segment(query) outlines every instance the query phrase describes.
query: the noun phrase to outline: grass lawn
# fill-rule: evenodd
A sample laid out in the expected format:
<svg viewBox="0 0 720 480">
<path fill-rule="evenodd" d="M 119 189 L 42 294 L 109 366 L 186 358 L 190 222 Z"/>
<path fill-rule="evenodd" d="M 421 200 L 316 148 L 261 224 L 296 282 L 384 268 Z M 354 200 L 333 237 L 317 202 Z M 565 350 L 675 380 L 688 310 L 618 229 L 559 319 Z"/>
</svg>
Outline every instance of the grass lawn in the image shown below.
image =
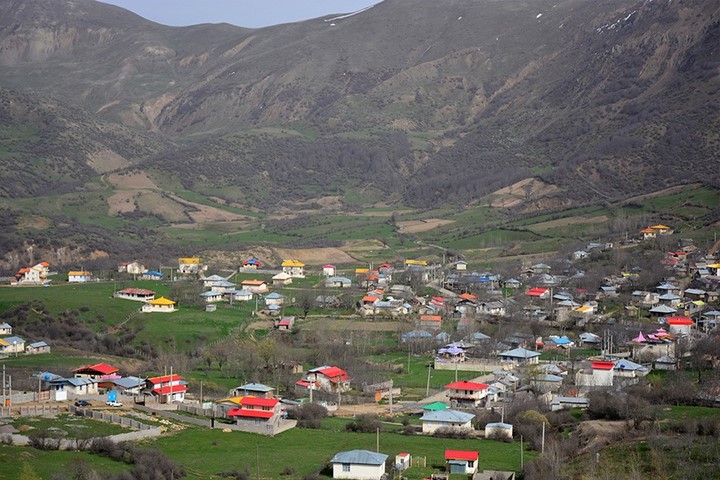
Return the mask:
<svg viewBox="0 0 720 480">
<path fill-rule="evenodd" d="M 55 417 L 15 417 L 11 424 L 16 428 L 26 424 L 36 430 L 44 430 L 49 429 L 60 434 L 63 438 L 76 438 L 80 436 L 86 436 L 91 433 L 92 435 L 97 437 L 114 435 L 129 432 L 131 429 L 112 423 L 99 421 L 88 418 L 65 414 L 62 414 Z"/>
<path fill-rule="evenodd" d="M 57 451 L 42 451 L 27 447 L 0 445 L 0 462 L 2 473 L 0 477 L 8 479 L 19 479 L 24 468 L 29 465 L 39 478 L 48 479 L 58 472 L 70 472 L 73 465 L 85 463 L 95 470 L 107 474 L 114 474 L 130 470 L 130 465 L 83 452 Z"/>
<path fill-rule="evenodd" d="M 294 469 L 293 479 L 322 470 L 335 453 L 346 450 L 359 449 L 375 450 L 376 434 L 342 432 L 325 429 L 320 430 L 292 429 L 274 437 L 267 437 L 241 432 L 224 433 L 218 430 L 210 430 L 190 428 L 174 435 L 162 437 L 152 444 L 185 467 L 191 479 L 211 479 L 217 473 L 230 471 L 236 468 L 240 471 L 247 470 L 256 476 L 258 463 L 261 478 L 282 478 L 280 474 L 287 466 Z M 461 440 L 455 439 L 441 439 L 423 436 L 409 436 L 393 433 L 382 433 L 380 437 L 380 451 L 393 457 L 398 453 L 407 451 L 416 456 L 426 456 L 428 466 L 444 464 L 444 449 L 476 450 L 480 452 L 481 469 L 518 470 L 520 459 L 519 444 L 498 442 L 482 439 Z M 429 469 L 411 469 L 403 475 L 411 479 L 418 479 L 429 473 Z M 533 457 L 533 453 L 526 453 L 526 461 Z"/>
</svg>

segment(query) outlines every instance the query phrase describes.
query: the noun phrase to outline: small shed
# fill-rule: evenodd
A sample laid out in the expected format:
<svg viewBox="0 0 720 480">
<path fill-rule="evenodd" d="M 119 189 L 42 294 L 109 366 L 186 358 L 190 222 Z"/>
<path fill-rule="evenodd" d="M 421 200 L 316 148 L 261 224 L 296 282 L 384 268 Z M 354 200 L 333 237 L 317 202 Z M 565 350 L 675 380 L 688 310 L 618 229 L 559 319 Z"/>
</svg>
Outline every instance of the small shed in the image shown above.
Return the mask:
<svg viewBox="0 0 720 480">
<path fill-rule="evenodd" d="M 469 475 L 477 473 L 479 454 L 477 451 L 454 450 L 445 450 L 445 460 L 448 466 L 447 471 L 451 474 L 464 474 Z"/>
</svg>

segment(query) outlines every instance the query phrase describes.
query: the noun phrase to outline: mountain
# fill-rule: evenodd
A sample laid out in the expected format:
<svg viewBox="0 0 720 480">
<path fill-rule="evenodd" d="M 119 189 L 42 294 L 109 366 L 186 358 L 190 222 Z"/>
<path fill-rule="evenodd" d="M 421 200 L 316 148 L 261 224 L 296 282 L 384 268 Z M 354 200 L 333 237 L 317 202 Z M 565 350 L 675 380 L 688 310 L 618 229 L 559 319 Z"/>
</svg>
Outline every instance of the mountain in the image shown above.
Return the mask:
<svg viewBox="0 0 720 480">
<path fill-rule="evenodd" d="M 161 187 L 175 185 L 243 205 L 263 208 L 337 195 L 347 203 L 359 192 L 364 201 L 419 206 L 473 202 L 528 176 L 555 187 L 544 198 L 529 198 L 524 208 L 540 209 L 611 200 L 694 180 L 717 186 L 720 172 L 718 149 L 720 122 L 720 7 L 715 0 L 666 1 L 586 0 L 387 0 L 354 15 L 340 15 L 260 29 L 245 29 L 228 25 L 168 27 L 152 23 L 118 8 L 88 0 L 0 0 L 0 86 L 47 98 L 58 98 L 93 117 L 157 138 L 163 149 L 137 150 L 133 167 L 145 169 Z M 17 188 L 7 195 L 23 195 Z"/>
</svg>

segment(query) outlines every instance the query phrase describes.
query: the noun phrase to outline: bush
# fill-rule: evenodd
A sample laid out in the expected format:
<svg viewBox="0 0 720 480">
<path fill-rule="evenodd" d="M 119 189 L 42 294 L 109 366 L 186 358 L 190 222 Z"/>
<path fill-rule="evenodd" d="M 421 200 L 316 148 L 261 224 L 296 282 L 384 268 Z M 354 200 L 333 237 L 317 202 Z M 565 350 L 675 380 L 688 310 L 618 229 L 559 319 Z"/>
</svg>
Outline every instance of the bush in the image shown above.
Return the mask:
<svg viewBox="0 0 720 480">
<path fill-rule="evenodd" d="M 440 438 L 466 439 L 470 438 L 471 434 L 471 431 L 465 429 L 453 428 L 440 428 L 434 432 L 433 436 Z"/>
<path fill-rule="evenodd" d="M 347 423 L 344 430 L 355 432 L 369 433 L 373 433 L 382 427 L 382 424 L 376 416 L 367 414 L 361 414 L 363 415 L 358 415 L 355 421 Z"/>
<path fill-rule="evenodd" d="M 298 420 L 298 427 L 303 428 L 312 428 L 316 429 L 320 428 L 321 420 L 327 416 L 327 409 L 321 405 L 314 403 L 306 403 L 289 412 L 289 417 L 294 418 Z"/>
</svg>

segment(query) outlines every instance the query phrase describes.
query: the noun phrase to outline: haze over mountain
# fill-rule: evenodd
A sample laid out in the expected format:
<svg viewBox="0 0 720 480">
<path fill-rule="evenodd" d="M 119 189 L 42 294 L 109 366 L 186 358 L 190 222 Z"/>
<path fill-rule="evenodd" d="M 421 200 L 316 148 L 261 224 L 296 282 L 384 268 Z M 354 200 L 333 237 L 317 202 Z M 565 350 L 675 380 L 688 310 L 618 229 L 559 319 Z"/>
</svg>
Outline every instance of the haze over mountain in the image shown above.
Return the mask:
<svg viewBox="0 0 720 480">
<path fill-rule="evenodd" d="M 684 182 L 699 181 L 717 185 L 720 172 L 720 5 L 714 0 L 666 1 L 586 0 L 388 0 L 359 13 L 258 29 L 245 29 L 228 25 L 160 26 L 119 8 L 87 0 L 1 0 L 0 5 L 0 78 L 3 124 L 24 128 L 29 111 L 42 112 L 45 105 L 64 106 L 37 115 L 62 119 L 63 134 L 36 121 L 31 135 L 93 139 L 88 123 L 113 129 L 115 141 L 96 146 L 95 140 L 54 146 L 52 150 L 84 153 L 66 162 L 77 177 L 69 182 L 61 154 L 53 160 L 58 167 L 48 170 L 43 153 L 33 165 L 13 154 L 0 155 L 7 169 L 21 168 L 48 181 L 82 189 L 85 182 L 111 167 L 93 168 L 93 155 L 102 151 L 115 158 L 114 168 L 142 169 L 162 187 L 173 184 L 245 206 L 268 208 L 280 204 L 360 192 L 365 201 L 426 207 L 447 202 L 468 203 L 523 178 L 535 177 L 550 185 L 544 198 L 533 198 L 534 209 L 620 198 Z M 7 196 L 36 195 L 40 184 L 0 190 Z M 18 137 L 5 126 L 4 137 Z"/>
</svg>

